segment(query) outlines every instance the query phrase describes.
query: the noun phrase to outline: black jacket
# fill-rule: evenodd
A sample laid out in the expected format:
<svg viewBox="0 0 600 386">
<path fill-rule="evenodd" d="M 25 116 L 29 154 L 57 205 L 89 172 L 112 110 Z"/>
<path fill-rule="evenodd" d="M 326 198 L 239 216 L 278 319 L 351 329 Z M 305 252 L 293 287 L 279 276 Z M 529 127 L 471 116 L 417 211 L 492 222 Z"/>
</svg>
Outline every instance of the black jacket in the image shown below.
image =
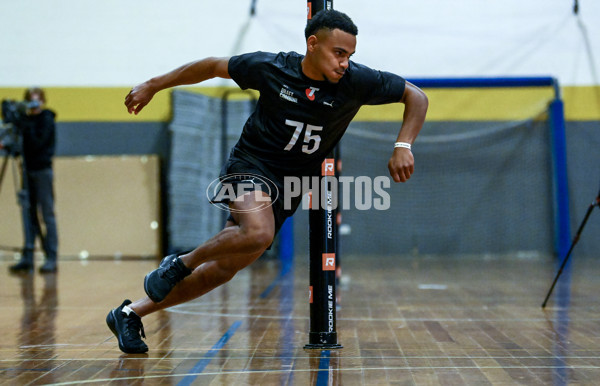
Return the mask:
<svg viewBox="0 0 600 386">
<path fill-rule="evenodd" d="M 23 144 L 23 150 L 26 168 L 29 171 L 33 171 L 45 169 L 52 167 L 52 161 L 55 151 L 56 132 L 55 125 L 55 114 L 52 110 L 44 109 L 40 114 L 28 116 L 25 119 L 22 126 Z"/>
</svg>

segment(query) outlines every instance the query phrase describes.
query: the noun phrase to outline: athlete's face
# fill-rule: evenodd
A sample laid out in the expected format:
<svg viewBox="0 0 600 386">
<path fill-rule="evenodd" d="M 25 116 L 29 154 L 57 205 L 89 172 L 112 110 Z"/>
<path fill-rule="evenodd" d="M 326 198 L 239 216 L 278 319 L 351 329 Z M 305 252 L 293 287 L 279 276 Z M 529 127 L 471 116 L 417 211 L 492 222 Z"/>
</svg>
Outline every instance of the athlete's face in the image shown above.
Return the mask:
<svg viewBox="0 0 600 386">
<path fill-rule="evenodd" d="M 356 46 L 356 36 L 345 32 L 339 29 L 333 30 L 321 30 L 307 40 L 307 58 L 309 67 L 304 68 L 306 75 L 317 80 L 326 80 L 332 83 L 338 83 L 349 66 L 350 57 L 354 54 Z"/>
</svg>

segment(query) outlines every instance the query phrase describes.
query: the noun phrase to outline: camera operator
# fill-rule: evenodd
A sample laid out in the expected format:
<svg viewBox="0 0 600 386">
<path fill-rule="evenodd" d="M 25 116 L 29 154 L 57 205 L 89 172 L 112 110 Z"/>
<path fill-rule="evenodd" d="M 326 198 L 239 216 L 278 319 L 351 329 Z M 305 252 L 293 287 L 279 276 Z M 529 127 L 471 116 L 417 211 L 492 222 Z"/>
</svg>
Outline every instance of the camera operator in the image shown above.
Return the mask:
<svg viewBox="0 0 600 386">
<path fill-rule="evenodd" d="M 23 144 L 24 172 L 22 178 L 26 179 L 27 187 L 29 210 L 23 212 L 27 219 L 23 219 L 25 238 L 21 260 L 9 268 L 11 272 L 31 271 L 34 266 L 34 250 L 36 237 L 40 236 L 45 256 L 45 262 L 40 268 L 40 273 L 52 273 L 57 271 L 57 258 L 58 240 L 57 227 L 54 209 L 54 197 L 52 159 L 55 151 L 55 113 L 49 109 L 43 108 L 46 102 L 44 90 L 40 88 L 35 87 L 26 90 L 24 98 L 27 106 L 26 114 L 18 123 L 21 129 Z M 41 212 L 45 230 L 43 235 L 37 211 Z"/>
</svg>

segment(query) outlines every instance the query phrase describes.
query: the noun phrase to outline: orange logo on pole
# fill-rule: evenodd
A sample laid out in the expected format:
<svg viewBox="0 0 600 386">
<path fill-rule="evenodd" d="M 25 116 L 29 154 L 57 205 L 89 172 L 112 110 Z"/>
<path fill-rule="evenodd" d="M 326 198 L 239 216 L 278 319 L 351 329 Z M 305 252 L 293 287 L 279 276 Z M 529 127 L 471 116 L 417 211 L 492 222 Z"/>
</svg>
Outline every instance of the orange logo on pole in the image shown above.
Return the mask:
<svg viewBox="0 0 600 386">
<path fill-rule="evenodd" d="M 309 303 L 312 304 L 313 302 L 313 286 L 309 286 Z"/>
<path fill-rule="evenodd" d="M 322 261 L 323 271 L 335 271 L 336 267 L 335 266 L 335 253 L 323 253 L 322 256 Z"/>
<path fill-rule="evenodd" d="M 323 161 L 322 166 L 321 176 L 333 176 L 335 175 L 334 164 L 335 166 L 334 159 L 332 158 L 327 158 Z"/>
</svg>

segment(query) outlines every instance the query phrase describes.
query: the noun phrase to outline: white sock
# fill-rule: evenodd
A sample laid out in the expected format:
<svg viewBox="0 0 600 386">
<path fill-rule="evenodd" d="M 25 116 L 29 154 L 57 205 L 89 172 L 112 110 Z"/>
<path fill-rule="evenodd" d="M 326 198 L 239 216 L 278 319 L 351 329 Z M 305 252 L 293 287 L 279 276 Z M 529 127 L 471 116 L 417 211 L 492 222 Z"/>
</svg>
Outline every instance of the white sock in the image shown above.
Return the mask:
<svg viewBox="0 0 600 386">
<path fill-rule="evenodd" d="M 122 312 L 126 314 L 128 317 L 132 311 L 135 315 L 135 311 L 129 307 L 128 306 L 124 306 L 122 309 Z"/>
</svg>

